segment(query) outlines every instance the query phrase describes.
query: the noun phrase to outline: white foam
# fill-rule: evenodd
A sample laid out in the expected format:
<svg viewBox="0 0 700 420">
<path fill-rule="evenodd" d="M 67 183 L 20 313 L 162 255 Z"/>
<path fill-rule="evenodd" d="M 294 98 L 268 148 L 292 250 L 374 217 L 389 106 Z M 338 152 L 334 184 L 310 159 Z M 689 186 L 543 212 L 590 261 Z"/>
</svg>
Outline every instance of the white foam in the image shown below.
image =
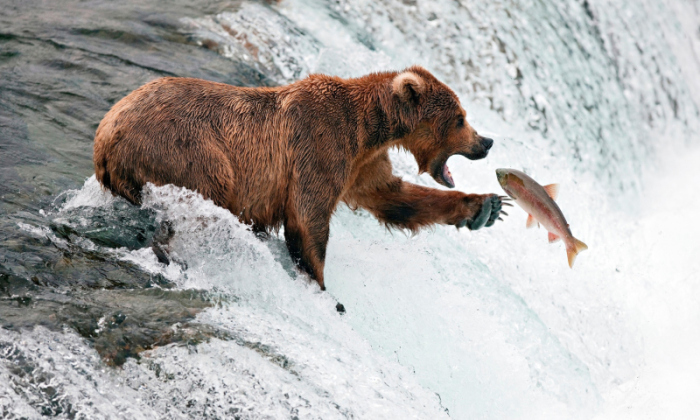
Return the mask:
<svg viewBox="0 0 700 420">
<path fill-rule="evenodd" d="M 157 412 L 142 402 L 138 391 L 119 385 L 119 373 L 105 367 L 96 352 L 74 333 L 69 331 L 63 333 L 53 332 L 37 326 L 34 330 L 20 333 L 0 329 L 0 406 L 1 412 L 29 418 L 42 418 L 39 414 L 80 418 L 103 419 L 115 418 L 148 419 L 157 418 Z"/>
<path fill-rule="evenodd" d="M 636 229 L 630 236 L 617 238 L 617 245 L 622 251 L 618 257 L 621 268 L 627 274 L 618 278 L 617 293 L 634 320 L 644 344 L 644 361 L 633 377 L 610 392 L 606 408 L 598 419 L 635 419 L 639 418 L 660 419 L 668 418 L 681 419 L 695 419 L 700 412 L 700 364 L 696 361 L 700 346 L 700 273 L 700 263 L 697 258 L 700 248 L 697 239 L 700 235 L 700 225 L 696 216 L 700 203 L 700 198 L 691 192 L 700 189 L 700 175 L 696 169 L 700 158 L 700 149 L 682 155 L 675 153 L 664 163 L 665 172 L 649 174 L 647 182 L 648 188 L 641 217 L 635 224 Z"/>
<path fill-rule="evenodd" d="M 289 0 L 277 8 L 288 20 L 303 30 L 298 36 L 347 58 L 322 70 L 339 75 L 356 71 L 345 63 L 379 54 L 389 59 L 381 65 L 395 69 L 419 62 L 460 93 L 476 130 L 495 130 L 496 144 L 487 160 L 472 163 L 455 156 L 449 163 L 458 188 L 479 192 L 501 191 L 491 170 L 500 167 L 522 168 L 544 184 L 558 181 L 562 186 L 559 200 L 575 235 L 590 246 L 570 271 L 562 244 L 548 245 L 543 230 L 524 230 L 525 215 L 515 208 L 506 222 L 488 231 L 468 233 L 440 227 L 411 239 L 401 234 L 388 235 L 367 213 L 340 210 L 333 221 L 326 268 L 328 290 L 348 307 L 347 321 L 381 352 L 412 368 L 423 385 L 439 393 L 455 418 L 533 418 L 590 416 L 645 368 L 647 337 L 636 313 L 631 310 L 622 284 L 638 277 L 621 265 L 625 259 L 647 266 L 620 239 L 637 237 L 642 169 L 664 148 L 673 148 L 698 137 L 697 96 L 682 75 L 700 69 L 673 41 L 684 36 L 674 24 L 677 16 L 660 2 L 646 1 L 632 9 L 607 2 L 570 3 L 539 3 L 522 8 L 490 2 L 409 2 L 385 1 L 333 2 Z M 416 176 L 415 162 L 403 153 L 392 153 L 396 174 L 414 182 L 436 186 L 428 176 Z M 312 72 L 320 52 L 302 60 Z M 660 27 L 665 36 L 643 36 Z M 686 67 L 679 71 L 673 50 Z M 240 16 L 257 12 L 241 9 Z"/>
<path fill-rule="evenodd" d="M 101 186 L 94 175 L 87 179 L 79 194 L 74 191 L 67 191 L 65 194 L 67 195 L 67 199 L 61 207 L 61 210 L 65 211 L 81 207 L 105 207 L 111 205 L 117 198 L 113 196 L 110 192 Z M 57 197 L 61 198 L 62 196 Z"/>
</svg>

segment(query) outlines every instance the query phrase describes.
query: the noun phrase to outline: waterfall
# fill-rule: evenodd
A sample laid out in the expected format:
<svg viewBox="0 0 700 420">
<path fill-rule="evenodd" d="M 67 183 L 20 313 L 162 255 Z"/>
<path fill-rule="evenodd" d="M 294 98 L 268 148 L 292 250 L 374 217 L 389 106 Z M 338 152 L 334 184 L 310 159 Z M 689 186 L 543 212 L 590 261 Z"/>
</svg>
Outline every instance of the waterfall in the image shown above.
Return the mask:
<svg viewBox="0 0 700 420">
<path fill-rule="evenodd" d="M 196 321 L 218 332 L 204 341 L 155 347 L 117 369 L 105 368 L 94 350 L 72 330 L 58 332 L 40 327 L 22 332 L 0 330 L 0 382 L 20 381 L 11 373 L 28 363 L 40 367 L 21 381 L 49 384 L 59 397 L 85 418 L 396 418 L 515 419 L 570 418 L 692 418 L 700 414 L 700 369 L 694 358 L 700 344 L 700 282 L 696 240 L 700 227 L 692 212 L 699 204 L 696 148 L 700 139 L 700 5 L 691 1 L 640 0 L 631 4 L 608 0 L 435 0 L 285 0 L 278 3 L 245 2 L 208 15 L 181 18 L 179 32 L 203 47 L 250 65 L 276 83 L 286 84 L 316 72 L 349 77 L 421 64 L 456 91 L 473 127 L 496 142 L 488 158 L 476 162 L 453 156 L 449 162 L 458 190 L 477 193 L 500 192 L 494 170 L 502 166 L 524 170 L 543 184 L 560 183 L 559 203 L 575 235 L 590 246 L 569 269 L 563 244 L 548 244 L 544 229 L 525 230 L 526 214 L 517 208 L 494 227 L 472 232 L 442 225 L 413 236 L 383 228 L 368 212 L 339 207 L 332 221 L 325 273 L 327 292 L 322 293 L 292 266 L 281 235 L 262 241 L 232 215 L 193 192 L 172 186 L 145 188 L 143 205 L 157 221 L 168 220 L 176 231 L 171 246 L 174 264 L 163 266 L 149 248 L 105 250 L 175 284 L 177 290 L 205 290 L 216 302 L 196 315 Z M 48 211 L 48 218 L 76 227 L 92 224 L 86 208 L 132 215 L 91 178 Z M 45 389 L 26 385 L 24 394 L 0 391 L 18 415 L 32 416 L 36 401 L 47 399 Z M 391 151 L 395 173 L 412 182 L 441 189 L 428 175 L 419 175 L 412 155 Z M 59 244 L 63 240 L 50 229 L 23 226 L 31 234 Z M 337 314 L 335 302 L 342 302 L 348 313 Z M 104 249 L 88 240 L 82 247 Z"/>
</svg>

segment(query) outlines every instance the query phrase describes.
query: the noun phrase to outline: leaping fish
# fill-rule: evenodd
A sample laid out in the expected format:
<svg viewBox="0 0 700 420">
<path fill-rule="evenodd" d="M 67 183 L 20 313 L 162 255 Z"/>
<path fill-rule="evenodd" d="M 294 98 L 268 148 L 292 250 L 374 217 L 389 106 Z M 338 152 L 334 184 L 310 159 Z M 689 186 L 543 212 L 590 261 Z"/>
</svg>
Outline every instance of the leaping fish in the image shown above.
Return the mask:
<svg viewBox="0 0 700 420">
<path fill-rule="evenodd" d="M 559 185 L 553 184 L 542 186 L 529 176 L 518 170 L 501 168 L 496 170 L 498 181 L 505 192 L 522 208 L 528 213 L 526 227 L 530 228 L 536 223 L 543 225 L 548 230 L 548 237 L 550 244 L 562 238 L 566 246 L 569 265 L 572 269 L 576 256 L 582 251 L 588 249 L 587 245 L 573 236 L 566 220 L 560 208 L 554 201 L 558 195 Z"/>
</svg>

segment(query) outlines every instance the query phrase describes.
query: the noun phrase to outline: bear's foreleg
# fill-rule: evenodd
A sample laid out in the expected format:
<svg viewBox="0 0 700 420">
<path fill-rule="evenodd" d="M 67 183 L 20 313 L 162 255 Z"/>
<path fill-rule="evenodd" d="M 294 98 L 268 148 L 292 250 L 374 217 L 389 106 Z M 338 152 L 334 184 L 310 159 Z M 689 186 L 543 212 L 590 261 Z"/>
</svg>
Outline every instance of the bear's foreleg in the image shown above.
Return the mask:
<svg viewBox="0 0 700 420">
<path fill-rule="evenodd" d="M 365 208 L 375 215 L 378 219 L 389 226 L 407 229 L 415 232 L 424 227 L 434 224 L 445 224 L 460 227 L 466 226 L 471 230 L 475 230 L 485 226 L 491 226 L 500 217 L 502 205 L 501 198 L 495 194 L 467 194 L 457 191 L 445 191 L 421 186 L 405 182 L 399 178 L 394 177 L 387 182 L 370 188 L 361 188 L 349 196 L 348 204 Z"/>
</svg>

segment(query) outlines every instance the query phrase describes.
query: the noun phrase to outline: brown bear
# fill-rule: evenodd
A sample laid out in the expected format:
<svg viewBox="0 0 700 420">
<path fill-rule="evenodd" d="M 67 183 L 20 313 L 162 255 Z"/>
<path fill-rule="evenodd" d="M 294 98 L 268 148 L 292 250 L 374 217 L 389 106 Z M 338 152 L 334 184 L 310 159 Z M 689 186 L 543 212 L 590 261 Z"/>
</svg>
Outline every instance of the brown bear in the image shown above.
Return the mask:
<svg viewBox="0 0 700 420">
<path fill-rule="evenodd" d="M 501 213 L 501 197 L 494 194 L 480 195 L 434 189 L 408 183 L 393 175 L 387 149 L 398 146 L 413 153 L 421 173 L 428 172 L 438 183 L 451 188 L 455 185 L 445 161 L 456 153 L 475 160 L 485 157 L 494 141 L 480 136 L 465 120 L 466 114 L 454 92 L 423 68 L 415 66 L 400 72 L 384 72 L 351 79 L 316 74 L 290 85 L 278 87 L 246 88 L 189 78 L 161 78 L 139 88 L 118 102 L 106 115 L 95 132 L 94 155 L 95 176 L 104 187 L 138 205 L 142 188 L 148 181 L 156 185 L 174 184 L 194 190 L 233 213 L 257 232 L 283 227 L 286 244 L 293 261 L 324 289 L 324 264 L 331 215 L 341 201 L 353 208 L 364 207 L 386 225 L 414 231 L 437 222 L 475 230 L 493 224 Z"/>
</svg>

